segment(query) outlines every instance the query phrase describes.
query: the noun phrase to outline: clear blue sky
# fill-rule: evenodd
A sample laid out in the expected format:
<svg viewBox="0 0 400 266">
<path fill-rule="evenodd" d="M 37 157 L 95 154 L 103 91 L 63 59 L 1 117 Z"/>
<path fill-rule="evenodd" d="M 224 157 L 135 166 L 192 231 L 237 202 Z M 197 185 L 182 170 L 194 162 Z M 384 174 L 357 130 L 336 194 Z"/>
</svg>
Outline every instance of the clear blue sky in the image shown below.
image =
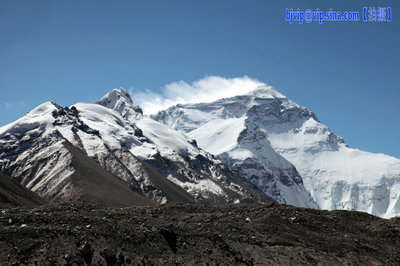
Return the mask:
<svg viewBox="0 0 400 266">
<path fill-rule="evenodd" d="M 15 120 L 42 102 L 53 100 L 64 106 L 73 104 L 79 101 L 94 102 L 108 91 L 116 87 L 134 88 L 138 90 L 150 89 L 157 92 L 168 83 L 181 80 L 189 82 L 211 75 L 227 77 L 248 76 L 270 84 L 291 99 L 315 112 L 321 121 L 345 139 L 349 146 L 373 152 L 381 152 L 400 158 L 400 15 L 400 5 L 393 1 L 244 1 L 205 1 L 102 1 L 98 0 L 66 1 L 15 1 L 1 0 L 0 8 L 0 127 Z M 290 24 L 285 21 L 285 8 L 355 10 L 361 12 L 364 6 L 381 7 L 392 7 L 392 23 L 333 22 L 320 24 Z"/>
</svg>

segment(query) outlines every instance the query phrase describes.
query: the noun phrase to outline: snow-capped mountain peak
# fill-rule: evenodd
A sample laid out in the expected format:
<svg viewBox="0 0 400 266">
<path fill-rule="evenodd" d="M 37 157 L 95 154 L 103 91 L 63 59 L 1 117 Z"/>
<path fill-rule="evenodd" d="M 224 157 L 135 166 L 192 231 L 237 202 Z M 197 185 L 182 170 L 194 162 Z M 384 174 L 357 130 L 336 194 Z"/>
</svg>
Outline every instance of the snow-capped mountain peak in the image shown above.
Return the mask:
<svg viewBox="0 0 400 266">
<path fill-rule="evenodd" d="M 114 89 L 102 97 L 97 103 L 106 107 L 114 110 L 121 114 L 125 118 L 129 120 L 133 119 L 137 119 L 141 117 L 143 113 L 142 109 L 138 106 L 134 105 L 132 100 L 128 92 L 125 89 L 121 88 L 119 89 Z"/>
<path fill-rule="evenodd" d="M 105 102 L 105 101 L 110 104 L 115 106 L 117 102 L 122 101 L 120 100 L 125 101 L 131 104 L 133 104 L 132 100 L 128 92 L 123 88 L 118 88 L 120 89 L 114 89 L 109 92 L 101 98 L 99 102 Z"/>
<path fill-rule="evenodd" d="M 298 172 L 301 182 L 322 209 L 341 209 L 365 211 L 369 213 L 383 217 L 389 217 L 400 215 L 400 160 L 383 154 L 374 154 L 347 147 L 343 139 L 319 121 L 313 112 L 291 101 L 274 89 L 266 85 L 262 85 L 244 95 L 221 99 L 209 103 L 187 104 L 176 105 L 158 113 L 153 118 L 187 134 L 198 142 L 198 146 L 207 151 L 216 152 L 220 159 L 233 166 L 241 162 L 240 171 L 258 185 L 265 186 L 267 183 L 258 183 L 262 173 L 260 165 L 272 172 L 282 167 L 272 155 L 277 154 L 295 167 L 293 172 L 283 171 L 295 177 Z M 215 137 L 225 142 L 224 149 L 220 149 L 219 142 L 212 141 Z M 293 193 L 284 193 L 287 186 L 281 186 L 283 198 Z M 236 138 L 239 136 L 253 136 L 242 142 L 243 138 Z M 246 129 L 241 133 L 239 126 Z M 255 159 L 259 160 L 258 164 L 254 163 Z M 279 184 L 279 180 L 275 180 L 275 184 Z M 278 201 L 281 199 L 275 196 Z"/>
</svg>

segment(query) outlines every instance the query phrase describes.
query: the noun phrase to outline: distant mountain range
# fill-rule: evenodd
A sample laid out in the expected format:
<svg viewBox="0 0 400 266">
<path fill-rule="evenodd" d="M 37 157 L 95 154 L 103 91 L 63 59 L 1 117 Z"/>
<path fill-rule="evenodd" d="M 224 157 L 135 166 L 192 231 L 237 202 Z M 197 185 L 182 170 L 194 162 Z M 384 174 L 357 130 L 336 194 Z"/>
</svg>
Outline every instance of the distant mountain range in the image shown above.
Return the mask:
<svg viewBox="0 0 400 266">
<path fill-rule="evenodd" d="M 175 105 L 152 116 L 144 115 L 141 108 L 135 105 L 127 92 L 122 89 L 112 90 L 96 103 L 78 103 L 69 107 L 62 107 L 53 102 L 45 102 L 15 122 L 0 128 L 0 172 L 51 202 L 68 201 L 88 201 L 103 206 L 147 205 L 171 202 L 222 204 L 244 202 L 264 202 L 275 201 L 296 206 L 314 208 L 359 210 L 383 217 L 400 216 L 400 160 L 383 154 L 375 154 L 348 148 L 343 139 L 321 124 L 312 112 L 294 103 L 270 86 L 262 85 L 246 94 L 205 103 Z"/>
</svg>

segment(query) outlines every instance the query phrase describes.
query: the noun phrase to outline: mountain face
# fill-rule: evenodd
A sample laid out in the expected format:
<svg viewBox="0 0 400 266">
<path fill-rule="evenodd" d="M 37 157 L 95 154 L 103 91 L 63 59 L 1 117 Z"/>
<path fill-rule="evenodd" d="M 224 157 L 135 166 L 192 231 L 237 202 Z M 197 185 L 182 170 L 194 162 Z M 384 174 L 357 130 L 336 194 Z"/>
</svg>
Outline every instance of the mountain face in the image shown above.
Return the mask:
<svg viewBox="0 0 400 266">
<path fill-rule="evenodd" d="M 273 149 L 265 131 L 251 117 L 247 116 L 246 106 L 257 104 L 241 95 L 231 99 L 223 99 L 212 103 L 187 105 L 178 105 L 160 113 L 153 118 L 187 134 L 191 138 L 195 139 L 200 147 L 217 156 L 222 161 L 245 176 L 260 189 L 279 202 L 296 206 L 316 208 L 318 207 L 304 187 L 302 178 L 294 166 Z M 260 97 L 261 101 L 275 99 L 277 92 L 268 91 Z M 264 90 L 260 90 L 260 96 Z"/>
<path fill-rule="evenodd" d="M 262 190 L 279 201 L 298 206 L 316 207 L 307 195 L 306 190 L 310 192 L 313 199 L 322 209 L 342 209 L 363 211 L 383 217 L 400 216 L 400 160 L 386 155 L 370 153 L 347 147 L 344 140 L 318 121 L 317 117 L 310 111 L 294 103 L 271 87 L 263 85 L 247 94 L 218 100 L 210 103 L 180 104 L 160 112 L 153 116 L 154 119 L 186 134 L 197 141 L 198 146 L 215 155 L 226 164 L 239 171 Z"/>
<path fill-rule="evenodd" d="M 261 201 L 271 201 L 268 197 L 236 172 L 232 171 L 177 132 L 162 124 L 142 115 L 141 109 L 134 105 L 125 90 L 113 90 L 99 101 L 100 104 L 78 103 L 70 107 L 62 107 L 53 102 L 48 102 L 39 106 L 20 119 L 0 129 L 0 172 L 7 174 L 15 181 L 36 192 L 41 196 L 51 201 L 72 201 L 76 200 L 89 201 L 104 206 L 148 205 L 154 203 L 183 202 L 224 203 L 246 200 Z"/>
</svg>

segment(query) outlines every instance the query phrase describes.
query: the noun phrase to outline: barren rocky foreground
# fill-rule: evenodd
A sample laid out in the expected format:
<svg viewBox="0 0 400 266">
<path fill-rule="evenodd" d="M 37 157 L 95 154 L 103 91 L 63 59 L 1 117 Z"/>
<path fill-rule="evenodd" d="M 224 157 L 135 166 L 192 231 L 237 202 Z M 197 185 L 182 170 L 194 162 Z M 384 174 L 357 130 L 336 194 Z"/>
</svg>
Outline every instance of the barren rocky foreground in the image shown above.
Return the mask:
<svg viewBox="0 0 400 266">
<path fill-rule="evenodd" d="M 246 204 L 215 206 L 183 205 L 167 205 L 148 207 L 110 208 L 98 208 L 93 205 L 81 203 L 66 203 L 57 205 L 49 205 L 33 209 L 19 208 L 3 208 L 0 212 L 0 265 L 34 264 L 43 265 L 75 265 L 92 264 L 96 265 L 179 264 L 208 264 L 287 265 L 300 264 L 341 265 L 345 264 L 358 265 L 400 265 L 400 217 L 386 220 L 360 212 L 340 211 L 320 211 L 270 203 L 266 204 Z"/>
</svg>

